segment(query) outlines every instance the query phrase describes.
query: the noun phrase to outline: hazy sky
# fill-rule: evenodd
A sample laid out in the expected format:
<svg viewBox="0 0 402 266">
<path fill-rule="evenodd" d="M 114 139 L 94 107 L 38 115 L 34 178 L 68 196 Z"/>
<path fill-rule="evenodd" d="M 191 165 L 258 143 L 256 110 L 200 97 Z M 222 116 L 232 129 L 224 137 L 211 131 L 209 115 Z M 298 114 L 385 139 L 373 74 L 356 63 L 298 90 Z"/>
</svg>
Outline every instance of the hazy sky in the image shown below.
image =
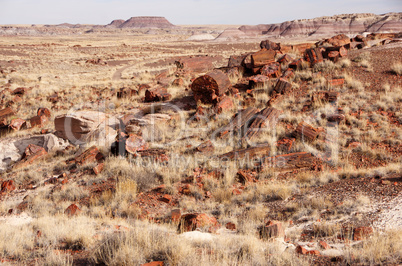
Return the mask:
<svg viewBox="0 0 402 266">
<path fill-rule="evenodd" d="M 165 16 L 172 24 L 266 24 L 298 19 L 349 13 L 370 13 L 381 14 L 389 12 L 402 12 L 402 0 L 274 0 L 253 0 L 249 1 L 231 0 L 71 0 L 67 1 L 55 0 L 0 0 L 0 24 L 57 24 L 62 23 L 101 24 L 107 24 L 114 19 L 128 19 L 134 16 Z"/>
</svg>

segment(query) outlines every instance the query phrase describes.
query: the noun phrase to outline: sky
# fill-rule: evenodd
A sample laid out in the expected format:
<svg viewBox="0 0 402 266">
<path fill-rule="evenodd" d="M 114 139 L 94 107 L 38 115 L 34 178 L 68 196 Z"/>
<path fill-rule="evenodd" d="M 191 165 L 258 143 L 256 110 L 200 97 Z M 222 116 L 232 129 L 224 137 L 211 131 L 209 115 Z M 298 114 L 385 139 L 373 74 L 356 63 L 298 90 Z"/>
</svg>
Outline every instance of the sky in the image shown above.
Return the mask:
<svg viewBox="0 0 402 266">
<path fill-rule="evenodd" d="M 274 0 L 252 0 L 248 1 L 234 0 L 71 0 L 67 1 L 55 0 L 0 0 L 0 24 L 58 24 L 62 23 L 97 24 L 105 25 L 116 19 L 128 19 L 135 16 L 164 16 L 172 23 L 178 25 L 224 24 L 239 25 L 246 24 L 251 25 L 277 23 L 291 20 L 352 13 L 370 13 L 381 14 L 389 12 L 402 12 L 402 0 Z"/>
</svg>

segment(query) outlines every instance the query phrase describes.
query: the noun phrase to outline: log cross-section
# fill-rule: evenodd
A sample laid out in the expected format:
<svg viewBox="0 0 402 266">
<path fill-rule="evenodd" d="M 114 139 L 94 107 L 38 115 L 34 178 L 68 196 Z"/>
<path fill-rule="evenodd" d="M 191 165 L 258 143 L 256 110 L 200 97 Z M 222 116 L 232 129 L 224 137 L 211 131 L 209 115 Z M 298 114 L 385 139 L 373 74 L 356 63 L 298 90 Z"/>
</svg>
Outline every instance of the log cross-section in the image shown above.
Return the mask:
<svg viewBox="0 0 402 266">
<path fill-rule="evenodd" d="M 195 101 L 201 100 L 200 101 L 205 104 L 210 104 L 218 102 L 220 97 L 226 92 L 231 84 L 229 78 L 225 73 L 220 70 L 215 70 L 206 74 L 195 79 L 191 85 L 191 88 L 194 94 Z"/>
<path fill-rule="evenodd" d="M 275 62 L 275 57 L 276 53 L 275 50 L 270 49 L 268 50 L 264 48 L 259 51 L 251 55 L 251 58 L 252 64 L 254 68 L 258 68 L 273 62 Z"/>
</svg>

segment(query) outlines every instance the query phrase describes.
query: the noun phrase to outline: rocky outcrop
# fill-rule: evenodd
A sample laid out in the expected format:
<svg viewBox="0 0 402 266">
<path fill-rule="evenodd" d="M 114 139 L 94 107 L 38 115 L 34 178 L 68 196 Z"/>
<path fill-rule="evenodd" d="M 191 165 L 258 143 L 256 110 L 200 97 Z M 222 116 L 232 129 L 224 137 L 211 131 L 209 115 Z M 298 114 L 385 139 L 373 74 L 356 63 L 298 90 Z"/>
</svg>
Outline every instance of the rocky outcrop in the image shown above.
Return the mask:
<svg viewBox="0 0 402 266">
<path fill-rule="evenodd" d="M 248 35 L 260 35 L 283 36 L 287 37 L 296 36 L 326 35 L 347 34 L 356 34 L 366 32 L 399 32 L 402 28 L 402 13 L 389 13 L 381 15 L 377 15 L 369 13 L 364 13 L 360 14 L 345 14 L 332 16 L 320 17 L 312 19 L 303 19 L 274 24 L 262 24 L 254 26 L 243 25 L 238 29 L 240 30 Z"/>
<path fill-rule="evenodd" d="M 107 25 L 106 26 L 106 27 L 113 28 L 117 28 L 121 26 L 125 21 L 126 20 L 121 19 L 118 19 L 114 20 L 110 23 Z"/>
<path fill-rule="evenodd" d="M 127 20 L 119 26 L 117 27 L 122 28 L 171 28 L 175 27 L 174 25 L 169 22 L 166 18 L 162 17 L 140 16 L 142 17 L 133 17 Z"/>
</svg>

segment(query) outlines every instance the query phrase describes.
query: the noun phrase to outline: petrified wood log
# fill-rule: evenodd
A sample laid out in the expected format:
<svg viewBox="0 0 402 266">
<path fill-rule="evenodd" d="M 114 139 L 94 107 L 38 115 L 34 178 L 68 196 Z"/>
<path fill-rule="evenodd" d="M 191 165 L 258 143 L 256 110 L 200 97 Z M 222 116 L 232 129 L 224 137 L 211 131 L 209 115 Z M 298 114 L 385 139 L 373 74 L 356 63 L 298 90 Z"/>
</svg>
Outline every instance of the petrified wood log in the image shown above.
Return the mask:
<svg viewBox="0 0 402 266">
<path fill-rule="evenodd" d="M 285 80 L 281 78 L 280 78 L 276 84 L 274 88 L 274 91 L 280 94 L 283 94 L 288 90 L 292 88 L 292 84 Z"/>
<path fill-rule="evenodd" d="M 265 41 L 261 41 L 260 46 L 261 49 L 266 48 L 264 49 L 270 50 L 268 49 L 275 50 L 281 50 L 281 45 L 280 43 L 276 43 L 269 40 L 263 40 Z"/>
<path fill-rule="evenodd" d="M 294 71 L 290 68 L 289 68 L 284 72 L 283 73 L 281 77 L 283 79 L 289 79 L 294 76 Z"/>
<path fill-rule="evenodd" d="M 339 46 L 335 47 L 327 47 L 326 46 L 325 51 L 323 54 L 324 58 L 326 57 L 324 56 L 331 52 L 339 52 L 339 56 L 342 57 L 347 57 L 348 53 L 347 54 L 347 49 L 343 46 Z"/>
<path fill-rule="evenodd" d="M 251 55 L 252 63 L 253 67 L 256 68 L 261 67 L 270 63 L 275 62 L 275 58 L 276 52 L 273 50 L 272 49 L 268 50 L 264 48 L 259 51 Z"/>
<path fill-rule="evenodd" d="M 219 134 L 221 138 L 231 132 L 236 133 L 243 127 L 244 127 L 246 123 L 258 113 L 258 109 L 254 107 L 249 107 L 249 108 L 239 111 L 235 116 L 230 122 L 230 123 L 219 130 Z"/>
<path fill-rule="evenodd" d="M 247 158 L 251 159 L 257 157 L 261 157 L 269 155 L 270 150 L 270 146 L 268 145 L 264 145 L 266 146 L 260 146 L 243 149 L 240 149 L 229 152 L 218 156 L 219 159 L 230 160 L 237 160 Z"/>
<path fill-rule="evenodd" d="M 307 152 L 297 152 L 299 153 L 294 153 L 283 155 L 279 155 L 271 157 L 266 157 L 260 165 L 262 169 L 272 168 L 275 171 L 284 172 L 289 171 L 293 171 L 299 169 L 310 169 L 314 168 L 319 163 L 319 159 L 312 154 Z"/>
<path fill-rule="evenodd" d="M 219 70 L 215 70 L 206 74 L 195 79 L 191 85 L 191 88 L 194 94 L 194 98 L 197 102 L 199 99 L 202 103 L 209 104 L 218 102 L 220 97 L 227 91 L 230 85 L 230 81 L 227 75 L 223 72 Z"/>
<path fill-rule="evenodd" d="M 10 116 L 15 114 L 13 110 L 9 107 L 6 108 L 1 110 L 0 111 L 0 119 L 9 117 Z"/>
<path fill-rule="evenodd" d="M 271 107 L 267 107 L 261 111 L 257 114 L 256 114 L 249 127 L 247 127 L 247 123 L 242 131 L 245 132 L 245 133 L 242 139 L 242 141 L 252 140 L 252 139 L 260 133 L 261 129 L 261 128 L 266 127 L 274 128 L 275 127 L 280 115 L 283 112 L 281 111 Z"/>
<path fill-rule="evenodd" d="M 245 55 L 233 56 L 234 55 L 230 56 L 228 63 L 228 67 L 230 68 L 243 66 L 242 65 L 242 64 L 245 59 L 249 54 L 243 54 Z"/>
<path fill-rule="evenodd" d="M 270 77 L 274 77 L 276 78 L 280 76 L 281 74 L 281 69 L 280 64 L 276 62 L 272 62 L 262 67 L 261 71 L 261 75 L 267 76 Z"/>
<path fill-rule="evenodd" d="M 315 102 L 326 102 L 333 103 L 337 102 L 337 100 L 339 96 L 339 92 L 329 91 L 318 91 L 320 92 L 315 92 L 312 96 L 312 101 Z"/>
<path fill-rule="evenodd" d="M 318 136 L 320 132 L 315 128 L 308 124 L 303 121 L 299 123 L 294 133 L 295 137 L 303 141 L 313 142 Z"/>
<path fill-rule="evenodd" d="M 305 59 L 313 65 L 318 63 L 323 62 L 323 58 L 322 54 L 320 50 L 320 48 L 309 48 L 311 49 L 306 49 L 304 57 L 305 57 Z"/>
<path fill-rule="evenodd" d="M 180 69 L 181 69 L 190 71 L 198 73 L 204 73 L 213 69 L 213 58 L 208 56 L 198 56 L 196 57 L 182 58 L 176 61 L 175 60 L 175 64 L 179 70 Z"/>
<path fill-rule="evenodd" d="M 145 102 L 168 101 L 171 97 L 171 94 L 168 93 L 166 88 L 162 87 L 159 87 L 155 88 L 146 90 L 145 95 Z"/>
</svg>

